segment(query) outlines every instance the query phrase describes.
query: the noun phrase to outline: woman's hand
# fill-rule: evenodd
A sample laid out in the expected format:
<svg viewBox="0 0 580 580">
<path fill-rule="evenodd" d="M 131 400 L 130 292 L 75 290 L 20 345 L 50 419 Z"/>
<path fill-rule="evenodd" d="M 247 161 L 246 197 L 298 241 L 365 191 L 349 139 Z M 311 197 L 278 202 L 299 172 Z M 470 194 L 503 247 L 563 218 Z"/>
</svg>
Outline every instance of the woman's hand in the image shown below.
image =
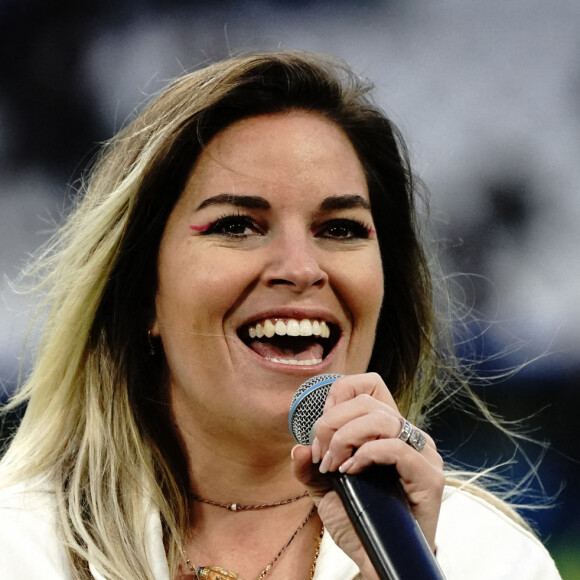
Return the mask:
<svg viewBox="0 0 580 580">
<path fill-rule="evenodd" d="M 316 422 L 315 439 L 312 446 L 296 446 L 293 450 L 293 472 L 296 478 L 303 483 L 318 506 L 319 515 L 337 545 L 357 563 L 364 578 L 377 578 L 376 574 L 348 518 L 341 501 L 323 473 L 339 470 L 345 473 L 356 474 L 373 464 L 395 465 L 400 477 L 400 481 L 409 501 L 414 516 L 421 528 L 431 548 L 435 551 L 435 535 L 444 484 L 443 462 L 432 439 L 425 434 L 426 444 L 421 452 L 399 439 L 402 426 L 402 418 L 391 394 L 379 375 L 372 373 L 346 376 L 335 381 L 329 392 L 322 417 Z"/>
</svg>

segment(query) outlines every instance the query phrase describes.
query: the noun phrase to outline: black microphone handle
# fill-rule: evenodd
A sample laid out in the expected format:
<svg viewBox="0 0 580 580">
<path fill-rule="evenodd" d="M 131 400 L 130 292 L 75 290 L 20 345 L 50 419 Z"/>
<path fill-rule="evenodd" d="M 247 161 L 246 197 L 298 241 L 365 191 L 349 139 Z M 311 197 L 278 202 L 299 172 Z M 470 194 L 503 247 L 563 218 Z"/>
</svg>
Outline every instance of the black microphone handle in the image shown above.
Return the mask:
<svg viewBox="0 0 580 580">
<path fill-rule="evenodd" d="M 394 466 L 374 465 L 357 474 L 353 475 L 332 472 L 328 474 L 335 490 L 340 497 L 350 519 L 371 561 L 381 580 L 446 580 L 435 558 L 421 529 L 411 513 L 407 498 L 400 484 L 398 474 Z"/>
</svg>

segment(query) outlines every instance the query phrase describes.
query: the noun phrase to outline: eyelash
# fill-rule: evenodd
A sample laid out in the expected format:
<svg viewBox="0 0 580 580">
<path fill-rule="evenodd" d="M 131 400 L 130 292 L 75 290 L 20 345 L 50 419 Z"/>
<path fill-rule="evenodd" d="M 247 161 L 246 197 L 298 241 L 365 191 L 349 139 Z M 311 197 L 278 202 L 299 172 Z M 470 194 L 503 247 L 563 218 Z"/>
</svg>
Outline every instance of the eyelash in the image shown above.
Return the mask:
<svg viewBox="0 0 580 580">
<path fill-rule="evenodd" d="M 332 239 L 343 240 L 366 239 L 374 232 L 369 226 L 358 220 L 341 218 L 339 219 L 333 219 L 325 223 L 313 233 L 316 237 L 320 237 Z M 350 232 L 346 235 L 336 235 L 336 231 L 339 228 Z M 324 235 L 333 230 L 335 230 L 335 235 Z"/>
<path fill-rule="evenodd" d="M 221 235 L 234 238 L 244 238 L 250 234 L 229 232 L 224 229 L 233 227 L 242 225 L 244 229 L 251 228 L 255 234 L 262 235 L 262 230 L 253 219 L 248 216 L 237 213 L 222 216 L 211 223 L 201 232 L 201 235 Z"/>
<path fill-rule="evenodd" d="M 264 235 L 263 229 L 250 217 L 243 214 L 237 213 L 223 216 L 210 223 L 199 235 L 220 235 L 233 238 L 245 238 L 251 235 Z M 359 239 L 368 239 L 371 234 L 375 231 L 362 222 L 354 219 L 348 219 L 340 218 L 338 219 L 332 219 L 324 223 L 319 227 L 312 231 L 313 235 L 318 238 L 331 239 L 341 241 L 345 241 Z M 253 230 L 253 234 L 242 233 L 230 231 L 226 228 L 234 228 L 242 226 L 244 230 L 249 229 Z M 343 230 L 339 235 L 337 228 Z"/>
</svg>

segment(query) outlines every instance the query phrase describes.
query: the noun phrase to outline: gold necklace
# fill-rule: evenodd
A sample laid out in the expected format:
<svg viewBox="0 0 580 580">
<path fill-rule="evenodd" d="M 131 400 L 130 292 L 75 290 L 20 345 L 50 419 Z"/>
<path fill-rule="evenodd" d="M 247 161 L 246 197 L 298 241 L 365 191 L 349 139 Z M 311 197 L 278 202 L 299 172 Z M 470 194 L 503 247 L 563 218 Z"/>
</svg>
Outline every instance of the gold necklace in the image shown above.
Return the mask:
<svg viewBox="0 0 580 580">
<path fill-rule="evenodd" d="M 202 503 L 230 510 L 231 511 L 245 511 L 258 510 L 276 507 L 293 503 L 307 496 L 309 492 L 305 491 L 301 495 L 291 498 L 271 503 L 248 505 L 244 505 L 233 503 L 222 503 L 197 496 L 193 496 L 192 500 Z"/>
<path fill-rule="evenodd" d="M 193 572 L 197 580 L 242 580 L 238 574 L 218 566 L 202 566 L 195 568 L 191 561 L 184 552 L 185 562 L 189 570 Z M 256 580 L 263 580 L 269 573 L 274 565 L 300 532 L 306 525 L 316 511 L 316 506 L 313 506 L 307 516 L 293 533 L 289 540 L 284 545 L 275 556 L 272 561 L 268 563 L 260 573 Z M 313 579 L 315 568 L 318 557 L 323 533 L 323 528 L 318 536 L 317 545 L 313 562 L 310 573 L 309 580 Z"/>
</svg>

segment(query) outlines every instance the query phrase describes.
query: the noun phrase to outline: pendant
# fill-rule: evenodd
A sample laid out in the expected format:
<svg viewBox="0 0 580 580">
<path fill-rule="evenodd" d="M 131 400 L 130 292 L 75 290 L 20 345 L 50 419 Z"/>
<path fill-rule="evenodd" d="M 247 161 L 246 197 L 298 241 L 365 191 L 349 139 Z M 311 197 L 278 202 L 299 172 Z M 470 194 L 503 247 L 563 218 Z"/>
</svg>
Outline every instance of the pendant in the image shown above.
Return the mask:
<svg viewBox="0 0 580 580">
<path fill-rule="evenodd" d="M 200 580 L 204 579 L 211 580 L 241 580 L 241 578 L 234 572 L 229 571 L 218 566 L 210 566 L 206 567 L 199 567 L 196 572 L 197 578 Z"/>
</svg>

